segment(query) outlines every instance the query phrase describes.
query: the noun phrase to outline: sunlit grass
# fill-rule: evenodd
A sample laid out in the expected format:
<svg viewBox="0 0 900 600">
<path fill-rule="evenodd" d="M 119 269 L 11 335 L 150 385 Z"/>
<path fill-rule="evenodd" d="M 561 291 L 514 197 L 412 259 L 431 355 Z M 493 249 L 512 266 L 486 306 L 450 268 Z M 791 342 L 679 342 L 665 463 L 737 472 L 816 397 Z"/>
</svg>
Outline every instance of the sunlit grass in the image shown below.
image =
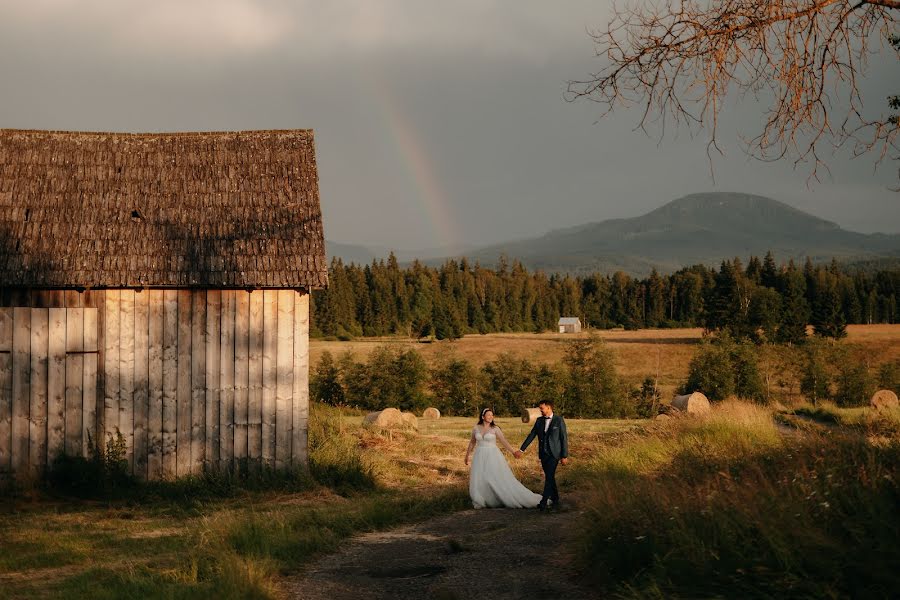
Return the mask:
<svg viewBox="0 0 900 600">
<path fill-rule="evenodd" d="M 757 406 L 726 402 L 705 418 L 677 419 L 600 453 L 578 475 L 592 490 L 586 495 L 587 511 L 580 553 L 582 568 L 596 583 L 619 597 L 885 597 L 900 586 L 900 577 L 890 565 L 900 562 L 900 519 L 897 514 L 900 438 L 894 437 L 877 446 L 855 429 L 780 435 L 769 412 Z"/>
</svg>

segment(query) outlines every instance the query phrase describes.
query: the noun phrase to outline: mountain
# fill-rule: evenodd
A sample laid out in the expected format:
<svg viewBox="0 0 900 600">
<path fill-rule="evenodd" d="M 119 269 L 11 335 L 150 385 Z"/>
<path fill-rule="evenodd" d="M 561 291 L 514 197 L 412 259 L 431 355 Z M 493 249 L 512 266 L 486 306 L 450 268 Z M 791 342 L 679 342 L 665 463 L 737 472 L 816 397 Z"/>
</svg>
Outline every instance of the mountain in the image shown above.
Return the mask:
<svg viewBox="0 0 900 600">
<path fill-rule="evenodd" d="M 529 269 L 575 273 L 620 271 L 643 277 L 655 268 L 662 273 L 699 263 L 716 267 L 722 260 L 738 257 L 745 261 L 751 254 L 761 257 L 770 249 L 779 263 L 791 259 L 800 262 L 808 256 L 815 262 L 830 261 L 833 257 L 842 262 L 900 264 L 900 234 L 863 234 L 845 230 L 834 223 L 817 217 L 770 198 L 742 193 L 698 193 L 679 198 L 642 216 L 591 223 L 552 231 L 540 237 L 475 248 L 432 249 L 415 252 L 394 251 L 400 262 L 408 263 L 417 258 L 430 265 L 440 264 L 448 257 L 466 256 L 486 266 L 494 265 L 501 255 L 520 260 Z M 341 256 L 345 262 L 370 263 L 373 258 L 386 258 L 390 250 L 327 242 L 328 256 Z"/>
<path fill-rule="evenodd" d="M 778 261 L 803 260 L 808 256 L 817 262 L 836 258 L 841 261 L 875 258 L 900 258 L 900 234 L 863 234 L 844 230 L 834 223 L 814 216 L 772 199 L 760 196 L 736 193 L 701 193 L 682 197 L 644 215 L 627 219 L 615 219 L 552 231 L 540 237 L 486 247 L 469 254 L 470 258 L 485 264 L 493 264 L 501 254 L 521 260 L 528 268 L 550 271 L 580 272 L 621 270 L 636 275 L 646 275 L 653 268 L 666 273 L 698 262 L 715 267 L 724 259 L 754 255 L 761 257 L 770 249 Z"/>
</svg>

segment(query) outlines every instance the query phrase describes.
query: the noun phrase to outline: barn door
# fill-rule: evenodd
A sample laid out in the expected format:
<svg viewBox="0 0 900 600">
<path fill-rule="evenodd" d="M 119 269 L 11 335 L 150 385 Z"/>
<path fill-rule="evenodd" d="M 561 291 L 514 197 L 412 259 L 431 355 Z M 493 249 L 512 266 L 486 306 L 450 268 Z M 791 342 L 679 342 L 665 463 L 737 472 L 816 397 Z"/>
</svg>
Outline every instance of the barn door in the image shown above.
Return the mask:
<svg viewBox="0 0 900 600">
<path fill-rule="evenodd" d="M 40 474 L 59 454 L 87 455 L 89 430 L 94 438 L 96 430 L 97 341 L 97 308 L 20 308 L 0 308 L 0 472 Z"/>
</svg>

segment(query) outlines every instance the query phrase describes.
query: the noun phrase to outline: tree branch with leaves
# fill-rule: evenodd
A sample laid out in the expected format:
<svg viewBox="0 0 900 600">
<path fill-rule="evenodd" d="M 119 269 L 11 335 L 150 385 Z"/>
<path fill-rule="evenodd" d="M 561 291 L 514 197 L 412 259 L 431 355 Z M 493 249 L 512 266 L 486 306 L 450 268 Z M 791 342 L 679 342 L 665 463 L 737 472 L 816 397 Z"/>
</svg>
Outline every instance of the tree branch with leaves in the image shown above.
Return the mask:
<svg viewBox="0 0 900 600">
<path fill-rule="evenodd" d="M 870 57 L 885 49 L 900 57 L 900 48 L 893 30 L 900 0 L 776 0 L 765 2 L 754 0 L 663 0 L 662 4 L 644 3 L 619 5 L 605 30 L 591 32 L 598 57 L 606 60 L 602 69 L 583 80 L 568 82 L 568 100 L 587 99 L 603 105 L 602 116 L 619 106 L 641 106 L 638 128 L 646 131 L 649 124 L 659 124 L 661 139 L 670 123 L 709 130 L 708 155 L 722 152 L 719 142 L 719 117 L 727 94 L 750 95 L 767 104 L 762 132 L 743 139 L 750 154 L 764 161 L 792 158 L 796 165 L 807 160 L 812 164 L 810 177 L 817 180 L 820 168 L 827 169 L 824 150 L 848 145 L 856 156 L 874 151 L 877 164 L 897 145 L 898 115 L 871 118 L 864 112 L 859 80 L 866 74 Z M 895 95 L 887 100 L 892 109 L 900 105 Z"/>
</svg>

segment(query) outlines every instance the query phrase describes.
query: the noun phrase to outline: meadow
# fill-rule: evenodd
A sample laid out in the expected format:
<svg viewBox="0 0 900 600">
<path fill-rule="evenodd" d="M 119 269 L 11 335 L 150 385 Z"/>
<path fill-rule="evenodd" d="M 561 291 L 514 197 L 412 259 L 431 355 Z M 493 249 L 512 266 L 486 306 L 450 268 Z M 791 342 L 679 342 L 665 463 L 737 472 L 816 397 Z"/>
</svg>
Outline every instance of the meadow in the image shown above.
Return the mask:
<svg viewBox="0 0 900 600">
<path fill-rule="evenodd" d="M 570 552 L 582 578 L 601 594 L 613 597 L 889 597 L 899 588 L 900 516 L 900 413 L 802 402 L 798 392 L 784 393 L 777 403 L 765 407 L 732 399 L 721 403 L 706 417 L 659 420 L 569 420 L 572 463 L 559 474 L 562 493 L 573 500 L 578 536 Z M 473 418 L 420 419 L 418 430 L 379 430 L 362 427 L 362 412 L 314 404 L 310 412 L 310 470 L 291 474 L 261 473 L 244 480 L 220 475 L 177 482 L 125 487 L 101 497 L 76 497 L 45 489 L 23 489 L 0 500 L 0 598 L 120 598 L 279 598 L 286 580 L 357 533 L 383 529 L 469 508 L 463 459 Z M 683 377 L 702 333 L 697 330 L 602 333 L 616 354 L 616 365 L 623 377 L 643 377 L 659 363 L 662 383 L 675 387 Z M 441 352 L 454 351 L 476 363 L 508 351 L 533 360 L 556 360 L 562 353 L 561 335 L 498 335 L 468 337 L 452 343 L 414 344 L 431 361 Z M 852 356 L 877 363 L 900 358 L 900 327 L 854 326 L 845 342 Z M 400 340 L 313 342 L 313 363 L 324 348 L 363 354 L 380 343 L 413 344 Z M 542 475 L 533 457 L 510 463 L 525 484 L 538 489 Z M 512 444 L 520 443 L 530 426 L 506 415 L 498 420 Z"/>
</svg>

